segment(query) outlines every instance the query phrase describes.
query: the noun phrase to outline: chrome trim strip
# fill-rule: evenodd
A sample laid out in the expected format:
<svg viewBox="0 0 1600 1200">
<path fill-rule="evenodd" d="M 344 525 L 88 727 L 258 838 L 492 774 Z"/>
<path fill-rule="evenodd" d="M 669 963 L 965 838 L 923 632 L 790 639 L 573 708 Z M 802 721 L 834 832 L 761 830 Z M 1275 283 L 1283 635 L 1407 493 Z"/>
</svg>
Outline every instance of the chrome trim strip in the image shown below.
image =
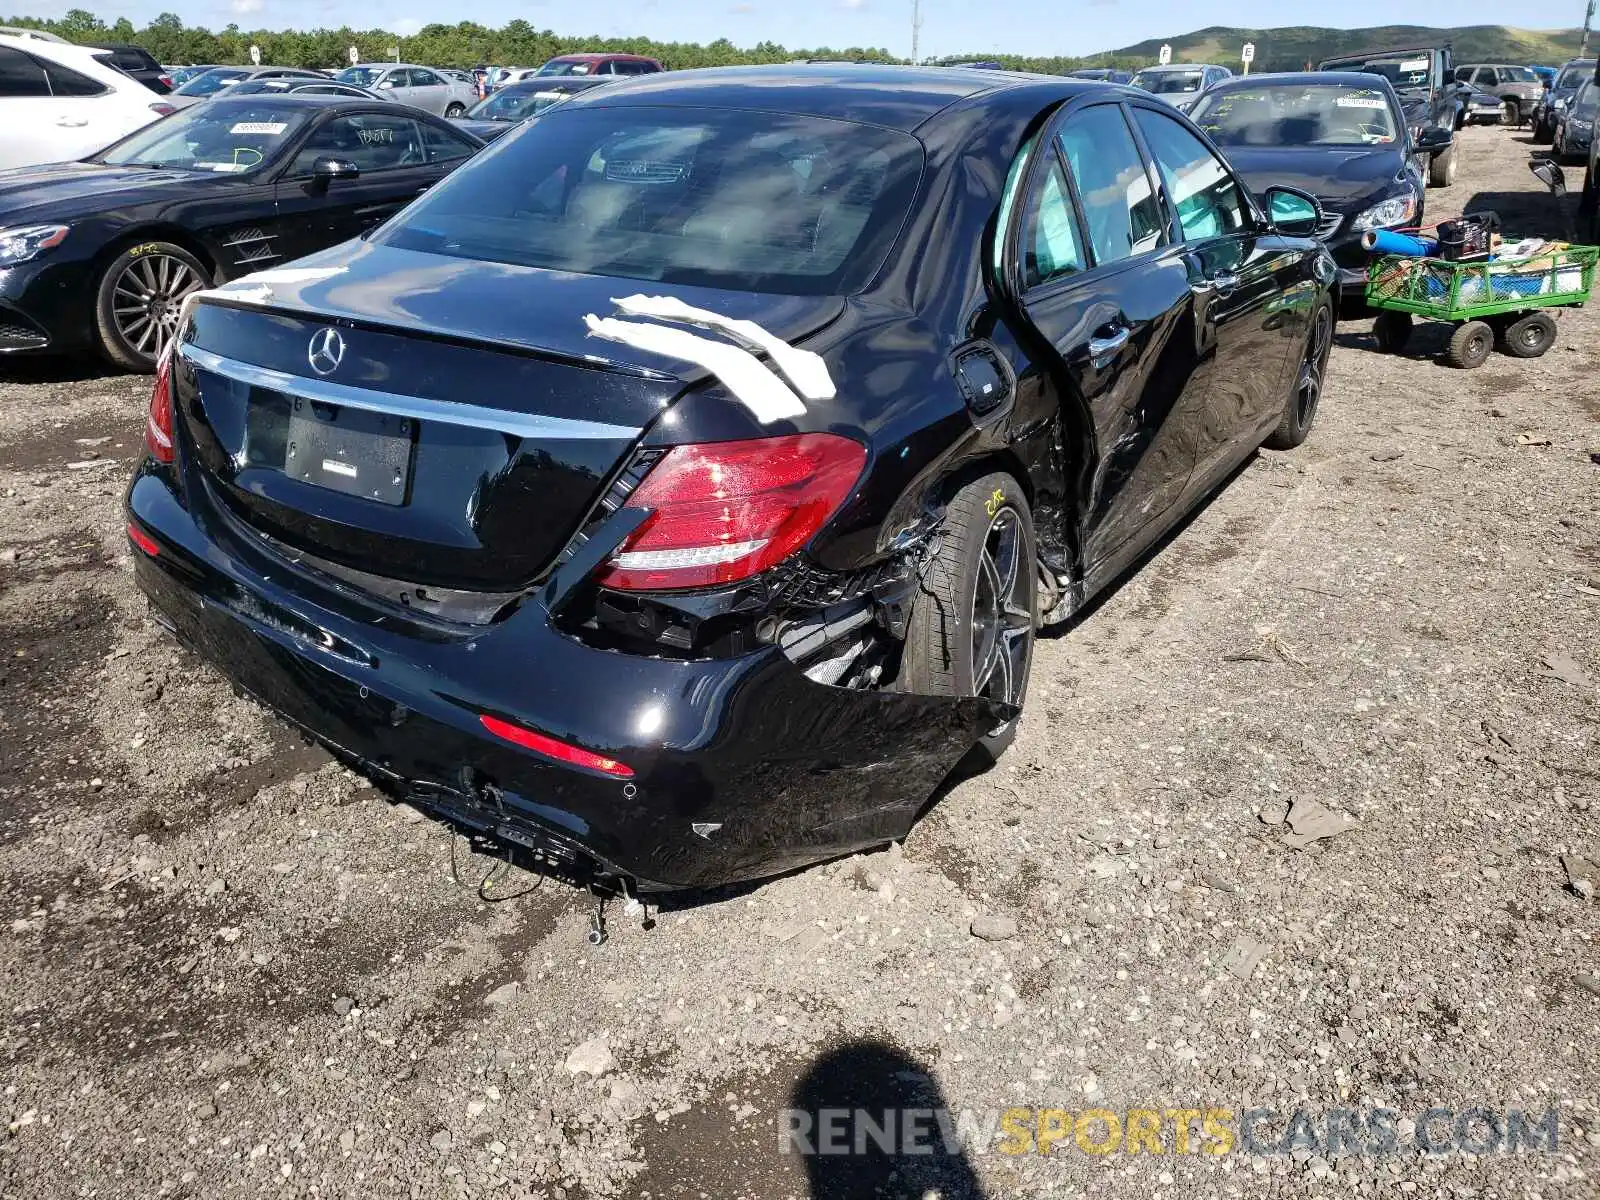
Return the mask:
<svg viewBox="0 0 1600 1200">
<path fill-rule="evenodd" d="M 534 439 L 601 440 L 633 440 L 642 432 L 639 428 L 591 421 L 531 414 L 354 387 L 322 379 L 300 376 L 230 359 L 188 344 L 180 344 L 178 352 L 193 365 L 246 384 L 277 390 L 319 402 L 412 418 L 484 429 Z"/>
</svg>

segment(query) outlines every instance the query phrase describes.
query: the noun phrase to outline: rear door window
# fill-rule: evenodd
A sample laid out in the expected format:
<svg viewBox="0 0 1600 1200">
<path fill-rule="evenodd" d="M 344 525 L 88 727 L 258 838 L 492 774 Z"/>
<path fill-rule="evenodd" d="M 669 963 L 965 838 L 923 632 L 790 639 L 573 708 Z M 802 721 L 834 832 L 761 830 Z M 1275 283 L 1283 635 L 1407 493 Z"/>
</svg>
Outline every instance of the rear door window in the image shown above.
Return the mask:
<svg viewBox="0 0 1600 1200">
<path fill-rule="evenodd" d="M 46 62 L 42 64 L 45 72 L 46 80 L 52 95 L 60 97 L 76 97 L 97 96 L 111 90 L 99 81 L 56 63 Z"/>
<path fill-rule="evenodd" d="M 1024 218 L 1022 249 L 1023 283 L 1031 287 L 1079 272 L 1085 267 L 1077 221 L 1065 172 L 1059 159 L 1052 155 L 1042 182 L 1034 191 Z"/>
<path fill-rule="evenodd" d="M 20 51 L 0 46 L 0 98 L 15 98 L 46 97 L 52 94 L 42 64 Z"/>
<path fill-rule="evenodd" d="M 1162 244 L 1162 217 L 1151 179 L 1119 105 L 1096 105 L 1073 115 L 1061 127 L 1059 143 L 1075 182 L 1087 225 L 1087 236 L 1098 264 L 1113 262 L 1155 249 Z"/>
</svg>

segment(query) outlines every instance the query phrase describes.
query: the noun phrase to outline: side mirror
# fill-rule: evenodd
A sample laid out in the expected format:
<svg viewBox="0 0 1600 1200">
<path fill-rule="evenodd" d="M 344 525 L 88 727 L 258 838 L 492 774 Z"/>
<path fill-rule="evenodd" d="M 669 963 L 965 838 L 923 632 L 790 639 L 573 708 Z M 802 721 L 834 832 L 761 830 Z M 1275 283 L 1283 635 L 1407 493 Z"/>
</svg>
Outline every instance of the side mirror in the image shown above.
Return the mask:
<svg viewBox="0 0 1600 1200">
<path fill-rule="evenodd" d="M 1435 126 L 1419 129 L 1415 141 L 1416 150 L 1431 153 L 1439 152 L 1449 147 L 1453 143 L 1454 133 L 1449 129 Z"/>
<path fill-rule="evenodd" d="M 360 173 L 359 167 L 353 161 L 331 157 L 320 157 L 313 162 L 312 177 L 313 185 L 316 189 L 325 191 L 335 179 L 353 179 L 359 177 Z"/>
<path fill-rule="evenodd" d="M 1540 160 L 1529 164 L 1531 172 L 1548 187 L 1553 195 L 1559 198 L 1567 195 L 1567 187 L 1562 167 L 1550 160 Z"/>
<path fill-rule="evenodd" d="M 1324 216 L 1319 200 L 1308 193 L 1285 186 L 1268 187 L 1263 197 L 1269 226 L 1273 232 L 1296 237 L 1312 237 L 1321 226 Z"/>
<path fill-rule="evenodd" d="M 396 85 L 393 79 L 384 79 L 377 85 L 381 89 L 393 89 Z"/>
</svg>

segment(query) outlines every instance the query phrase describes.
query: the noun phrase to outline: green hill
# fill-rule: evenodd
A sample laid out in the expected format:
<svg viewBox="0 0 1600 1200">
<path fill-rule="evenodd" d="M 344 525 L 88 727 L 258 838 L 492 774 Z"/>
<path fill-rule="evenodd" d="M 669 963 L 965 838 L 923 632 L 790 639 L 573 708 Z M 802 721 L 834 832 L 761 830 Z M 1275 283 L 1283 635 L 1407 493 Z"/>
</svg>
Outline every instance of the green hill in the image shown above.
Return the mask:
<svg viewBox="0 0 1600 1200">
<path fill-rule="evenodd" d="M 1286 27 L 1267 29 L 1212 27 L 1173 37 L 1152 39 L 1094 57 L 1120 61 L 1155 62 L 1162 44 L 1172 45 L 1174 61 L 1212 62 L 1237 68 L 1241 48 L 1247 40 L 1256 43 L 1256 58 L 1252 70 L 1294 70 L 1319 60 L 1371 47 L 1451 43 L 1457 62 L 1492 61 L 1556 65 L 1577 54 L 1581 30 L 1530 30 L 1499 26 L 1475 26 L 1448 28 L 1395 25 L 1348 30 L 1316 27 Z"/>
</svg>

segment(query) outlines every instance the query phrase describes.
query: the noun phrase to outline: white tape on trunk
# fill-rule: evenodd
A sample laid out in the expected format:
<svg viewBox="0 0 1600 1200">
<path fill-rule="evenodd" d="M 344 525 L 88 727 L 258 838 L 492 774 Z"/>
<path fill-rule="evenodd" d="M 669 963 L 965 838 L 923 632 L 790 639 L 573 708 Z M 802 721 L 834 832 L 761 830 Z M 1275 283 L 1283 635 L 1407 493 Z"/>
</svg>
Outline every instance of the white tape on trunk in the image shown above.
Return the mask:
<svg viewBox="0 0 1600 1200">
<path fill-rule="evenodd" d="M 694 363 L 710 371 L 763 423 L 801 416 L 806 412 L 805 404 L 773 371 L 743 348 L 696 335 L 684 330 L 587 314 L 583 320 L 591 335 L 685 362 Z"/>
<path fill-rule="evenodd" d="M 662 320 L 693 324 L 725 332 L 737 340 L 766 353 L 800 395 L 807 399 L 822 400 L 835 398 L 837 391 L 824 360 L 813 352 L 797 348 L 753 321 L 732 318 L 693 306 L 675 297 L 638 295 L 612 300 L 621 312 L 630 316 L 645 316 Z"/>
</svg>

